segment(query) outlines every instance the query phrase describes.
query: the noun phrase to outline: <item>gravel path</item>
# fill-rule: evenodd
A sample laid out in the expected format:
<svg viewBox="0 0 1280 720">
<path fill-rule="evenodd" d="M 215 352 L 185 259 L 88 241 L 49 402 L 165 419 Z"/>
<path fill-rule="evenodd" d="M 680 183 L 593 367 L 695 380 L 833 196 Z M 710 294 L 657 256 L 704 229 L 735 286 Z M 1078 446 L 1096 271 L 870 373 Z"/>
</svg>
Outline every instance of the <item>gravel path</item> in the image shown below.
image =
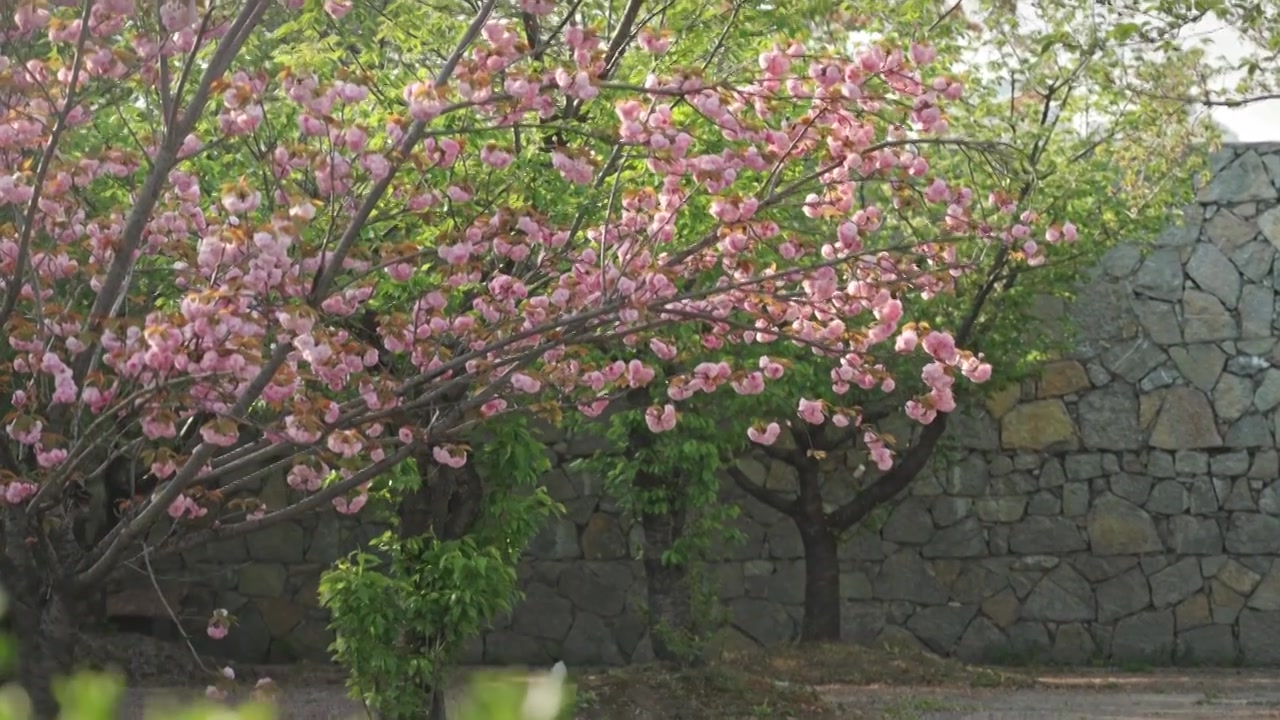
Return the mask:
<svg viewBox="0 0 1280 720">
<path fill-rule="evenodd" d="M 1257 671 L 1198 671 L 1131 674 L 1086 673 L 1045 675 L 1040 679 L 1046 687 L 1034 689 L 908 688 L 827 686 L 819 689 L 833 702 L 847 708 L 849 718 L 879 717 L 888 720 L 1074 720 L 1134 720 L 1156 718 L 1239 720 L 1246 718 L 1280 718 L 1280 674 Z M 329 677 L 308 679 L 304 676 L 282 680 L 281 720 L 363 720 L 367 717 L 361 705 L 346 698 L 343 686 Z M 122 720 L 142 720 L 142 704 L 161 712 L 167 699 L 200 697 L 203 693 L 198 689 L 134 688 L 130 692 Z"/>
<path fill-rule="evenodd" d="M 1202 671 L 1161 671 L 1138 674 L 1078 673 L 1046 675 L 1040 678 L 1044 688 L 1003 690 L 944 688 L 927 689 L 826 687 L 820 689 L 833 701 L 870 716 L 904 720 L 957 720 L 971 718 L 989 720 L 1057 720 L 1088 719 L 1135 720 L 1153 718 L 1207 718 L 1211 719 L 1280 718 L 1280 673 L 1261 671 L 1206 670 Z"/>
</svg>

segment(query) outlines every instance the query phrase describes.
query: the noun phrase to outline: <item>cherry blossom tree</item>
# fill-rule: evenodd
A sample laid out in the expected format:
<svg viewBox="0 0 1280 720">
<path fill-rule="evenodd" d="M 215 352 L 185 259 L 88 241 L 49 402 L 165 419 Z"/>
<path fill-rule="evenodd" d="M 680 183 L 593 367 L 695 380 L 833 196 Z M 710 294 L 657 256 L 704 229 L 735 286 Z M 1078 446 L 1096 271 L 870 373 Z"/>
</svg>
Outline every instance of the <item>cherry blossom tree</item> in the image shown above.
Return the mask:
<svg viewBox="0 0 1280 720">
<path fill-rule="evenodd" d="M 1051 216 L 1090 220 L 1082 230 L 1065 223 L 1060 231 L 1083 237 L 1080 243 L 1055 244 L 1026 262 L 1012 245 L 960 256 L 970 269 L 957 279 L 955 292 L 913 305 L 898 337 L 899 346 L 913 347 L 920 325 L 951 328 L 957 344 L 985 354 L 996 367 L 995 386 L 1020 381 L 1071 348 L 1070 328 L 1044 319 L 1041 308 L 1071 301 L 1100 256 L 1119 242 L 1154 238 L 1176 220 L 1170 210 L 1192 201 L 1191 177 L 1204 168 L 1217 131 L 1203 114 L 1188 112 L 1190 104 L 1238 105 L 1267 98 L 1265 78 L 1255 78 L 1225 97 L 1210 89 L 1220 86 L 1234 64 L 1188 51 L 1178 44 L 1194 23 L 1210 14 L 1240 26 L 1250 37 L 1274 36 L 1275 13 L 1254 12 L 1237 3 L 1205 3 L 1195 13 L 1177 2 L 1118 2 L 1105 6 L 1069 2 L 1011 3 L 1000 0 L 944 4 L 924 0 L 892 6 L 856 1 L 829 15 L 816 16 L 805 34 L 809 47 L 843 48 L 853 29 L 858 35 L 903 40 L 927 36 L 950 67 L 963 68 L 966 95 L 946 109 L 952 131 L 976 146 L 1001 149 L 997 152 L 935 153 L 931 167 L 945 177 L 967 177 L 978 186 L 997 191 L 1005 204 L 1029 206 Z M 884 452 L 823 420 L 819 406 L 792 408 L 795 389 L 783 383 L 770 384 L 773 408 L 759 408 L 778 420 L 756 436 L 759 453 L 795 472 L 793 486 L 769 487 L 737 466 L 728 469 L 741 489 L 794 521 L 805 551 L 805 609 L 801 640 L 832 641 L 857 628 L 841 628 L 839 539 L 894 501 L 917 478 L 945 461 L 948 422 L 964 422 L 945 413 L 924 427 L 904 422 L 903 403 L 937 383 L 915 373 L 916 358 L 909 354 L 888 367 L 898 386 L 886 395 L 861 397 L 862 418 L 884 429 L 895 427 L 898 455 L 891 466 L 882 462 Z M 976 405 L 990 388 L 955 383 L 949 405 Z"/>
<path fill-rule="evenodd" d="M 41 718 L 54 715 L 47 679 L 69 664 L 78 604 L 127 565 L 145 563 L 317 511 L 359 512 L 373 482 L 414 462 L 433 513 L 446 515 L 456 499 L 442 478 L 468 467 L 479 428 L 519 412 L 557 419 L 563 410 L 597 417 L 617 396 L 659 383 L 668 397 L 645 414 L 655 434 L 678 427 L 681 404 L 694 395 L 769 384 L 775 347 L 802 347 L 831 373 L 833 394 L 894 381 L 875 353 L 896 343 L 905 306 L 949 291 L 966 270 L 956 248 L 992 244 L 1034 259 L 1043 242 L 1068 239 L 1055 225 L 933 173 L 928 150 L 947 141 L 945 106 L 964 90 L 924 45 L 870 47 L 857 53 L 814 52 L 787 40 L 744 63 L 735 22 L 766 28 L 767 4 L 739 3 L 727 14 L 710 5 L 486 0 L 443 8 L 406 0 L 359 3 L 341 0 L 22 0 L 3 19 L 0 53 L 0 323 L 5 437 L 0 449 L 4 552 L 0 558 L 22 643 L 23 677 Z M 921 422 L 950 407 L 943 399 L 960 376 L 983 380 L 987 367 L 939 328 L 918 346 L 930 359 L 929 388 L 908 405 Z M 136 496 L 99 538 L 76 538 L 75 490 L 139 458 Z M 893 188 L 917 222 L 914 237 L 877 239 L 885 212 L 860 198 L 864 184 Z M 245 489 L 269 473 L 284 473 L 303 498 L 285 507 L 267 507 Z M 691 341 L 708 350 L 732 348 L 721 360 L 669 365 Z M 879 433 L 854 412 L 827 408 L 822 418 L 838 413 L 878 449 Z M 788 226 L 798 207 L 807 221 L 802 231 Z"/>
</svg>

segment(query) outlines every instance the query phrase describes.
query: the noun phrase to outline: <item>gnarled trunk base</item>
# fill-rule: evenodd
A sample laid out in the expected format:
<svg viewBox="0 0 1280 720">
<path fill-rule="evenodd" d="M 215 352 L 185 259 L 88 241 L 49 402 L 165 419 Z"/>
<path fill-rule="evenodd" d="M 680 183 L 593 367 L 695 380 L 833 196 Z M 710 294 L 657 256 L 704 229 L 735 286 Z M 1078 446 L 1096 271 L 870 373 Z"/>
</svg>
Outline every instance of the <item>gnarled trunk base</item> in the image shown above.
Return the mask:
<svg viewBox="0 0 1280 720">
<path fill-rule="evenodd" d="M 56 593 L 47 598 L 11 597 L 10 621 L 17 645 L 16 677 L 32 703 L 35 720 L 57 720 L 58 706 L 52 691 L 53 680 L 67 675 L 73 670 L 75 622 L 68 610 L 68 603 Z"/>
<path fill-rule="evenodd" d="M 840 575 L 837 537 L 823 523 L 797 523 L 800 531 L 804 552 L 805 580 L 804 611 L 800 638 L 801 642 L 838 642 L 841 638 L 841 614 Z"/>
<path fill-rule="evenodd" d="M 687 564 L 664 564 L 662 557 L 682 535 L 684 523 L 683 512 L 678 512 L 642 514 L 640 520 L 645 539 L 644 564 L 646 575 L 649 635 L 655 657 L 659 660 L 683 665 L 698 664 L 701 654 L 697 646 L 691 582 Z"/>
</svg>

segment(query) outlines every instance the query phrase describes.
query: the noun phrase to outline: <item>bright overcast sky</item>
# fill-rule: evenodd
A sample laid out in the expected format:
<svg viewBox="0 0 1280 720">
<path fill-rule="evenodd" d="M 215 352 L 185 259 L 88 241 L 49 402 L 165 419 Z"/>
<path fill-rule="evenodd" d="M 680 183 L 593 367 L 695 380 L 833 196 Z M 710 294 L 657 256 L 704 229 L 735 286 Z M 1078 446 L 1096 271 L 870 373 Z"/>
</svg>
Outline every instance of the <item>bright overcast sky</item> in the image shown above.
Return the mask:
<svg viewBox="0 0 1280 720">
<path fill-rule="evenodd" d="M 1267 100 L 1235 108 L 1215 107 L 1210 110 L 1210 116 L 1221 125 L 1227 134 L 1226 139 L 1242 142 L 1280 142 L 1280 100 Z M 1233 29 L 1214 19 L 1206 19 L 1183 30 L 1182 36 L 1187 47 L 1207 40 L 1206 53 L 1211 61 L 1227 60 L 1233 65 L 1258 48 Z M 1032 5 L 1023 0 L 1018 3 L 1018 13 L 1022 21 L 1034 26 L 1039 20 Z M 978 60 L 989 60 L 993 56 L 979 48 L 972 56 Z M 867 41 L 867 37 L 855 32 L 850 39 L 855 44 Z M 1220 80 L 1224 88 L 1240 79 L 1239 75 Z M 1093 0 L 1078 0 L 1085 3 Z"/>
<path fill-rule="evenodd" d="M 1218 122 L 1238 141 L 1247 142 L 1280 141 L 1280 100 L 1267 100 L 1239 108 L 1213 108 L 1211 115 Z M 1218 22 L 1205 20 L 1194 26 L 1196 31 L 1209 39 L 1208 52 L 1233 61 L 1244 57 L 1250 46 L 1238 33 Z"/>
</svg>

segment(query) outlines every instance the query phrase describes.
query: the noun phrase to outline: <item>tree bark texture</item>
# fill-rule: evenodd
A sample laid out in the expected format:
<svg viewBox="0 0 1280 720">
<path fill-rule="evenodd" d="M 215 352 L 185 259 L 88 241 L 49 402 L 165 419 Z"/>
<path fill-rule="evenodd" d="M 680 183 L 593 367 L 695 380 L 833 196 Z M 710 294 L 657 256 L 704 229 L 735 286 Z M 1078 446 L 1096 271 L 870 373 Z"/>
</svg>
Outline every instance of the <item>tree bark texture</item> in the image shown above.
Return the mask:
<svg viewBox="0 0 1280 720">
<path fill-rule="evenodd" d="M 684 512 L 678 510 L 668 513 L 644 513 L 640 518 L 645 540 L 643 565 L 646 573 L 648 615 L 648 630 L 655 657 L 661 661 L 682 664 L 691 662 L 689 646 L 681 647 L 679 636 L 690 636 L 694 629 L 692 594 L 687 563 L 669 564 L 663 562 L 662 557 L 682 535 L 684 527 Z"/>
</svg>

